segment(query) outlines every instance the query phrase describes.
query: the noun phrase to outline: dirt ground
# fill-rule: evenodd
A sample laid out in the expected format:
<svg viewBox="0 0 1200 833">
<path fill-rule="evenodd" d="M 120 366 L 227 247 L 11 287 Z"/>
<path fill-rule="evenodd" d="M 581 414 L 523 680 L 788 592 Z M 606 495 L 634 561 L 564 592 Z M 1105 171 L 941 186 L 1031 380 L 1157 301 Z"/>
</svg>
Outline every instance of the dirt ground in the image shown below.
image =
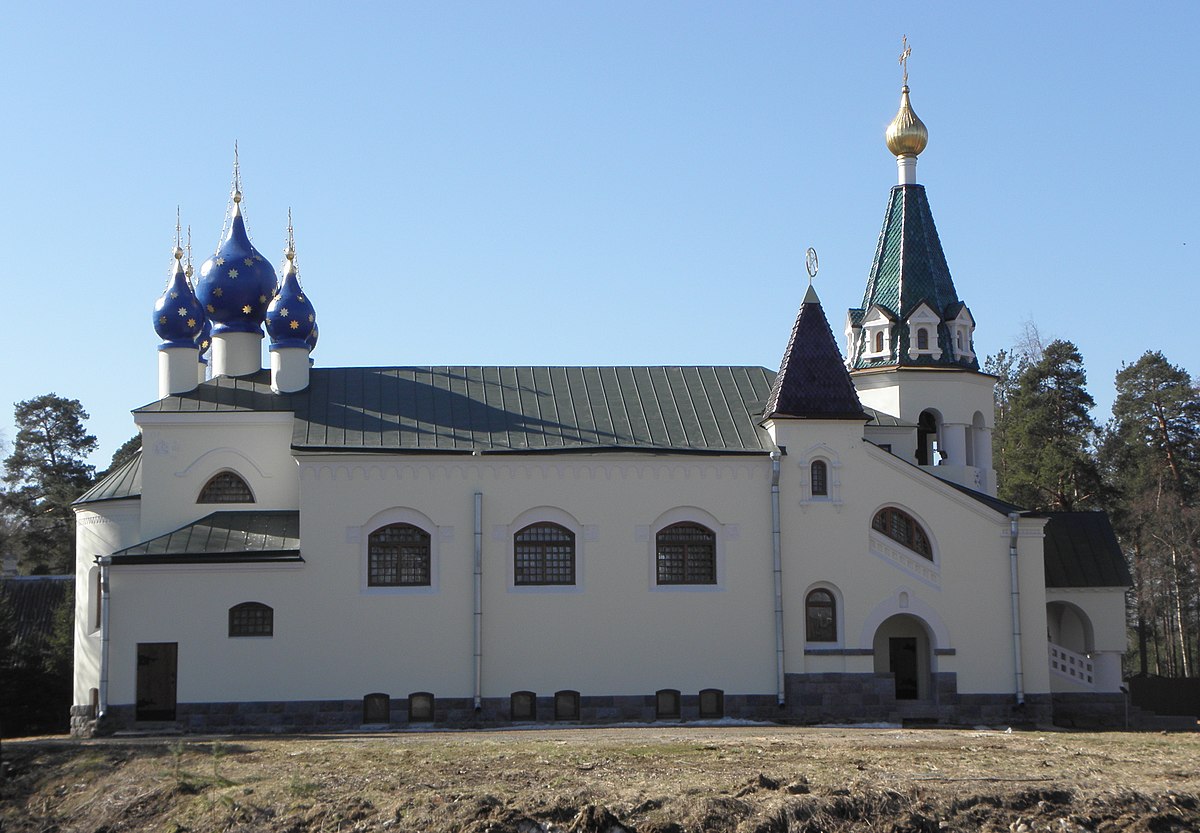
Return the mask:
<svg viewBox="0 0 1200 833">
<path fill-rule="evenodd" d="M 683 833 L 688 830 L 745 833 L 814 833 L 820 831 L 1080 833 L 1200 831 L 1200 734 L 1075 733 L 954 730 L 656 726 L 652 727 L 484 732 L 438 732 L 269 738 L 226 737 L 134 738 L 78 742 L 47 738 L 3 742 L 4 783 L 0 786 L 0 831 L 16 833 L 151 831 L 269 831 L 416 831 L 478 833 Z"/>
</svg>

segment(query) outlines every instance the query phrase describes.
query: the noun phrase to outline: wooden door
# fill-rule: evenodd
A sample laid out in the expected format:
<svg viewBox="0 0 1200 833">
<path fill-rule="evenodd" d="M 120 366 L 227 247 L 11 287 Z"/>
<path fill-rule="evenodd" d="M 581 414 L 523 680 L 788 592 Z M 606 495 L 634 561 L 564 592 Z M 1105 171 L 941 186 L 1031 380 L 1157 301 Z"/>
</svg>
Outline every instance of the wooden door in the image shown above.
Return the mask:
<svg viewBox="0 0 1200 833">
<path fill-rule="evenodd" d="M 141 721 L 173 721 L 176 717 L 177 649 L 177 643 L 139 643 L 137 653 L 136 701 L 136 720 Z"/>
</svg>

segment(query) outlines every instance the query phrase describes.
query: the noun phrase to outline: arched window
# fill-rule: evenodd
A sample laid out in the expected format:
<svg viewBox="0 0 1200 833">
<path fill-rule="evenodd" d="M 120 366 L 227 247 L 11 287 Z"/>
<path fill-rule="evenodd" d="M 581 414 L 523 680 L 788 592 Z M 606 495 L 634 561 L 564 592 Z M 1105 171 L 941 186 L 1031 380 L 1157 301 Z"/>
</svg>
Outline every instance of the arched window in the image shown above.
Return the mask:
<svg viewBox="0 0 1200 833">
<path fill-rule="evenodd" d="M 255 503 L 254 496 L 245 480 L 233 471 L 224 471 L 213 476 L 202 489 L 196 503 L 204 504 L 237 503 Z"/>
<path fill-rule="evenodd" d="M 368 539 L 368 586 L 431 586 L 430 553 L 430 534 L 411 524 L 399 523 L 383 527 L 372 532 Z"/>
<path fill-rule="evenodd" d="M 517 532 L 514 538 L 514 585 L 573 585 L 575 581 L 575 534 L 558 524 L 544 522 L 530 525 Z"/>
<path fill-rule="evenodd" d="M 928 330 L 922 327 L 917 330 L 917 350 L 929 350 L 929 337 Z"/>
<path fill-rule="evenodd" d="M 683 522 L 671 525 L 659 531 L 656 537 L 656 551 L 657 583 L 661 585 L 698 584 L 716 584 L 715 534 L 710 529 L 695 523 Z"/>
<path fill-rule="evenodd" d="M 882 353 L 884 350 L 884 335 L 882 331 L 878 331 L 875 335 L 875 353 Z"/>
<path fill-rule="evenodd" d="M 806 640 L 810 642 L 837 642 L 836 609 L 836 603 L 832 592 L 825 589 L 815 589 L 806 596 Z"/>
<path fill-rule="evenodd" d="M 914 518 L 901 510 L 888 506 L 877 513 L 872 522 L 872 528 L 929 560 L 933 559 L 932 549 L 927 534 Z"/>
<path fill-rule="evenodd" d="M 268 605 L 256 602 L 245 602 L 231 607 L 228 612 L 228 637 L 244 637 L 273 636 L 273 609 Z"/>
<path fill-rule="evenodd" d="M 811 492 L 812 496 L 828 496 L 828 489 L 827 464 L 821 460 L 812 461 L 810 468 L 810 476 Z"/>
<path fill-rule="evenodd" d="M 963 334 L 961 330 L 956 331 L 956 340 L 957 348 L 960 353 L 963 352 L 964 341 L 963 340 Z"/>
</svg>

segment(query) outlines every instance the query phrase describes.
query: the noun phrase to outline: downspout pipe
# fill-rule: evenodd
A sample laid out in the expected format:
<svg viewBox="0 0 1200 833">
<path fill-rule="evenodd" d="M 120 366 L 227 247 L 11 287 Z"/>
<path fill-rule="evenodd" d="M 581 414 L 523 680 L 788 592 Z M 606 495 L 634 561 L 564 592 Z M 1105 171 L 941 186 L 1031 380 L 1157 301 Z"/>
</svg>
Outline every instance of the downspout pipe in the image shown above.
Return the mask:
<svg viewBox="0 0 1200 833">
<path fill-rule="evenodd" d="M 777 702 L 780 707 L 786 706 L 784 663 L 785 656 L 784 647 L 782 566 L 781 549 L 781 528 L 780 491 L 779 487 L 781 463 L 781 451 L 775 450 L 770 453 L 771 463 L 772 554 L 773 558 L 774 608 L 776 657 Z"/>
<path fill-rule="evenodd" d="M 474 492 L 474 524 L 473 571 L 474 575 L 473 602 L 473 622 L 474 664 L 473 675 L 474 683 L 473 696 L 474 708 L 477 713 L 481 711 L 482 639 L 482 492 Z"/>
<path fill-rule="evenodd" d="M 1019 513 L 1013 512 L 1008 514 L 1010 525 L 1010 541 L 1009 546 L 1011 593 L 1013 650 L 1014 656 L 1015 693 L 1018 706 L 1024 706 L 1025 700 L 1022 659 L 1022 638 L 1020 620 L 1020 599 L 1018 555 Z"/>
<path fill-rule="evenodd" d="M 107 715 L 108 700 L 110 637 L 110 576 L 111 556 L 99 556 L 95 560 L 100 570 L 100 648 L 98 694 L 97 722 Z"/>
</svg>

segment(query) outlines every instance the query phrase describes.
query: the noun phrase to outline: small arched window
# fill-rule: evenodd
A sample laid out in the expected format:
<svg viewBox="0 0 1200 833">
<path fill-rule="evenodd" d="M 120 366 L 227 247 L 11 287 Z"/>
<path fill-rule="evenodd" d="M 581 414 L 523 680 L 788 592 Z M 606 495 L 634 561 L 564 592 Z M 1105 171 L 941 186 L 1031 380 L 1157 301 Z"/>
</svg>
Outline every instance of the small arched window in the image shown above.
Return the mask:
<svg viewBox="0 0 1200 833">
<path fill-rule="evenodd" d="M 884 351 L 884 333 L 881 331 L 875 333 L 875 347 L 874 352 L 881 353 Z"/>
<path fill-rule="evenodd" d="M 256 602 L 246 602 L 230 607 L 228 614 L 228 637 L 252 637 L 273 636 L 273 609 L 268 605 Z"/>
<path fill-rule="evenodd" d="M 963 334 L 961 330 L 956 332 L 956 342 L 958 351 L 961 353 L 963 350 L 964 345 Z"/>
<path fill-rule="evenodd" d="M 836 609 L 836 601 L 831 591 L 824 589 L 815 589 L 809 593 L 806 599 L 806 639 L 810 642 L 837 642 Z"/>
<path fill-rule="evenodd" d="M 233 471 L 224 471 L 213 476 L 202 489 L 196 503 L 205 504 L 240 503 L 255 503 L 254 496 L 245 480 Z"/>
<path fill-rule="evenodd" d="M 927 329 L 922 327 L 917 330 L 917 350 L 929 350 L 929 334 Z"/>
<path fill-rule="evenodd" d="M 812 461 L 810 468 L 810 476 L 811 492 L 812 496 L 828 496 L 828 475 L 827 464 L 821 460 Z"/>
<path fill-rule="evenodd" d="M 575 534 L 558 524 L 544 522 L 525 527 L 514 535 L 514 585 L 575 585 Z"/>
<path fill-rule="evenodd" d="M 368 540 L 368 586 L 431 586 L 430 554 L 430 534 L 411 524 L 398 523 L 380 528 L 370 534 Z"/>
<path fill-rule="evenodd" d="M 894 507 L 887 507 L 877 513 L 872 522 L 872 528 L 929 560 L 933 559 L 932 550 L 928 536 L 920 525 L 912 516 Z"/>
<path fill-rule="evenodd" d="M 716 556 L 715 535 L 713 531 L 697 523 L 684 522 L 671 525 L 659 531 L 656 537 L 656 563 L 657 583 L 661 585 L 700 584 L 716 584 Z"/>
</svg>

